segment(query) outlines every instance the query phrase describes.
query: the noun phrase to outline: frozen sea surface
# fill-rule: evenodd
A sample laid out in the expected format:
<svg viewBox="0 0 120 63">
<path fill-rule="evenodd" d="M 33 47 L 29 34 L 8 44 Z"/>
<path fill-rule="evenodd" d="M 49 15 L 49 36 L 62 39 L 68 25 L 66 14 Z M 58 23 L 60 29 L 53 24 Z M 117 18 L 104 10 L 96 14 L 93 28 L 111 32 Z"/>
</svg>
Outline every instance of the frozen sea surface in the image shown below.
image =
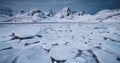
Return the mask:
<svg viewBox="0 0 120 63">
<path fill-rule="evenodd" d="M 120 23 L 40 23 L 38 24 L 0 24 L 0 63 L 120 63 Z"/>
</svg>

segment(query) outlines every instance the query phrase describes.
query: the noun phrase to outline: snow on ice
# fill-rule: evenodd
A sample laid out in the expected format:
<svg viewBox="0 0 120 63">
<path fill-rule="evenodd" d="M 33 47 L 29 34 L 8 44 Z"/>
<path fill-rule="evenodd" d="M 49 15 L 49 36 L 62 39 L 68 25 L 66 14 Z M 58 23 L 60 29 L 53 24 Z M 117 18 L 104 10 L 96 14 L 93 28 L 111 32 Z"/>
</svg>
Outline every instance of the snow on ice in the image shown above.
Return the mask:
<svg viewBox="0 0 120 63">
<path fill-rule="evenodd" d="M 120 25 L 119 25 L 120 23 L 84 23 L 54 23 L 48 24 L 48 23 L 46 24 L 4 24 L 0 29 L 0 31 L 5 31 L 0 33 L 1 34 L 0 39 L 0 60 L 1 58 L 0 63 L 13 63 L 11 62 L 18 63 L 34 63 L 32 62 L 39 63 L 56 63 L 99 63 L 120 63 L 120 39 L 119 41 L 120 35 L 119 37 L 120 28 L 119 30 Z M 18 36 L 17 37 L 17 38 L 14 37 Z"/>
</svg>

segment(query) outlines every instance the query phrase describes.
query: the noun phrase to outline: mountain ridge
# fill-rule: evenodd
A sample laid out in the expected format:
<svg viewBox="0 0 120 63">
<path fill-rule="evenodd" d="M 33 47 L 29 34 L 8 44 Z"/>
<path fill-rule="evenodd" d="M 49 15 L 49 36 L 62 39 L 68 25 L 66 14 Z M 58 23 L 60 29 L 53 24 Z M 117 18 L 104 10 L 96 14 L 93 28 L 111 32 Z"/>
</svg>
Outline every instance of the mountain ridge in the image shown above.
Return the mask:
<svg viewBox="0 0 120 63">
<path fill-rule="evenodd" d="M 51 10 L 48 11 L 50 12 L 45 12 L 44 10 L 44 12 L 39 9 L 35 9 L 28 11 L 30 12 L 21 11 L 18 13 L 14 14 L 14 15 L 9 17 L 9 19 L 6 18 L 6 21 L 4 18 L 4 21 L 1 20 L 1 22 L 33 22 L 33 23 L 36 22 L 111 22 L 111 20 L 113 20 L 112 22 L 120 22 L 120 9 L 109 10 L 109 9 L 102 10 L 97 13 L 93 15 L 90 14 L 84 11 L 77 12 L 70 9 L 70 7 L 66 7 L 56 13 Z"/>
</svg>

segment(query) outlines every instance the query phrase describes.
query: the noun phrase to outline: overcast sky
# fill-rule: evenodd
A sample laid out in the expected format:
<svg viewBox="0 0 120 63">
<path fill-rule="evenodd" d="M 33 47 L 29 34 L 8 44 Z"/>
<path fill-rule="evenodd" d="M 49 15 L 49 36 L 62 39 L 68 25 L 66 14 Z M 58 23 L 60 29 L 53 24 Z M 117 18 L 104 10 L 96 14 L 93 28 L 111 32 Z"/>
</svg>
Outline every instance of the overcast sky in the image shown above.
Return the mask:
<svg viewBox="0 0 120 63">
<path fill-rule="evenodd" d="M 71 7 L 72 10 L 77 11 L 85 11 L 89 13 L 93 13 L 92 14 L 97 12 L 103 9 L 119 9 L 120 7 L 120 0 L 0 0 L 0 8 L 6 7 L 10 8 L 15 11 L 25 10 L 29 11 L 27 10 L 36 9 L 40 9 L 44 11 L 50 10 L 51 9 L 55 11 L 55 12 L 58 11 L 63 8 L 67 6 L 70 7 Z"/>
</svg>

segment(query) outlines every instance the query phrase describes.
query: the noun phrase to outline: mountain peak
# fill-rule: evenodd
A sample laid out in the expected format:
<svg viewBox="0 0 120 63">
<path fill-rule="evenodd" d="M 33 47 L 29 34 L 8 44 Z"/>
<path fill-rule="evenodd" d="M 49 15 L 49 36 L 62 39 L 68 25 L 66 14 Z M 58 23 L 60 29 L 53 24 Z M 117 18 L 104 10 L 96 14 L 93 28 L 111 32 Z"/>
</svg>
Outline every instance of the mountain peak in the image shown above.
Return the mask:
<svg viewBox="0 0 120 63">
<path fill-rule="evenodd" d="M 71 9 L 69 8 L 71 7 L 66 7 L 64 8 L 57 13 L 56 14 L 55 16 L 57 17 L 64 18 L 67 16 L 70 16 L 72 13 Z"/>
<path fill-rule="evenodd" d="M 54 14 L 53 10 L 49 10 L 48 14 L 47 15 L 47 16 L 52 17 L 54 16 Z"/>
<path fill-rule="evenodd" d="M 32 16 L 37 13 L 42 13 L 42 11 L 38 9 L 34 9 L 31 11 L 27 13 L 29 14 L 27 15 Z"/>
</svg>

